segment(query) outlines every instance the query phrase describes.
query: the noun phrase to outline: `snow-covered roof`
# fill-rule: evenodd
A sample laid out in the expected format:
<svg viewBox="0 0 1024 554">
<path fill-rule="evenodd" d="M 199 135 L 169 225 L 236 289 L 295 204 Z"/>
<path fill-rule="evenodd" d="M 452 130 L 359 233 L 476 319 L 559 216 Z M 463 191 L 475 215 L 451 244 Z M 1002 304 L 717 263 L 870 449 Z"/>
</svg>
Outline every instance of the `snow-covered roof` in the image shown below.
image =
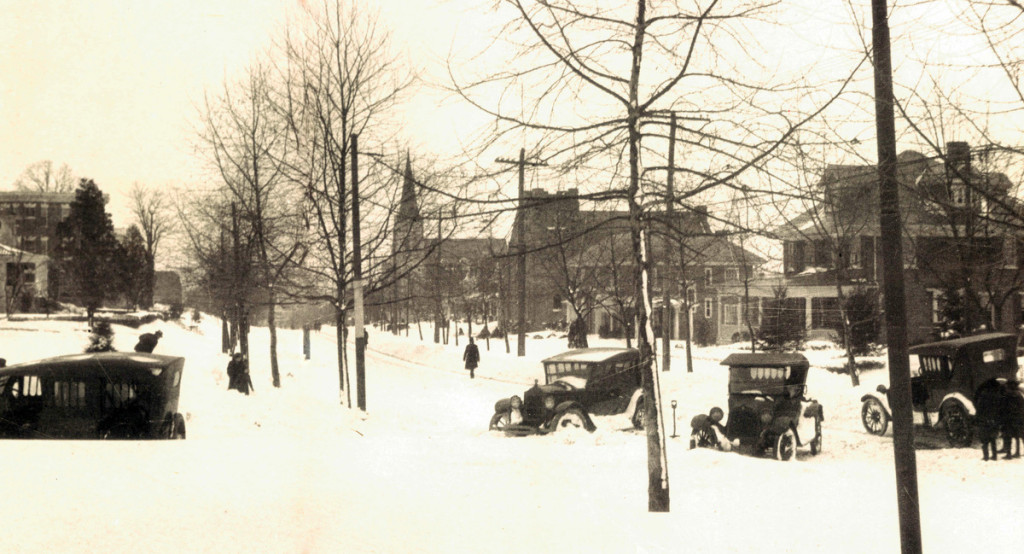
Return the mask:
<svg viewBox="0 0 1024 554">
<path fill-rule="evenodd" d="M 588 348 L 571 350 L 551 357 L 543 360 L 544 363 L 553 362 L 600 362 L 605 361 L 617 356 L 637 351 L 633 349 L 604 347 L 606 348 Z"/>
</svg>

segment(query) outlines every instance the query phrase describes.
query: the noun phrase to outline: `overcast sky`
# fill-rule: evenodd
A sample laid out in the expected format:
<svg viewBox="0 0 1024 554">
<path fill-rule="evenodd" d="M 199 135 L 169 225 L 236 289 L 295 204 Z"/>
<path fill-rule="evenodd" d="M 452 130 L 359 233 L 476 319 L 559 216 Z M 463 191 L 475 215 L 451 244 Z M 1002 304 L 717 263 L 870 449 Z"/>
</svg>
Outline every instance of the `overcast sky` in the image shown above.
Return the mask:
<svg viewBox="0 0 1024 554">
<path fill-rule="evenodd" d="M 0 117 L 0 190 L 10 188 L 27 165 L 43 160 L 69 164 L 75 175 L 93 178 L 109 196 L 116 226 L 130 224 L 124 193 L 135 182 L 157 186 L 202 185 L 201 165 L 191 150 L 195 137 L 196 108 L 205 90 L 218 88 L 226 78 L 239 73 L 280 35 L 286 12 L 295 9 L 301 0 L 34 0 L 0 0 Z M 491 39 L 494 18 L 489 0 L 373 0 L 364 5 L 380 9 L 383 22 L 392 30 L 394 43 L 423 73 L 443 80 L 442 62 L 451 47 L 462 56 L 481 50 Z M 780 58 L 821 57 L 816 52 L 856 43 L 849 28 L 840 30 L 837 23 L 850 17 L 842 2 L 821 3 L 796 1 L 778 12 L 790 19 L 781 26 L 803 38 L 807 43 L 772 42 L 772 54 Z M 479 125 L 483 115 L 464 110 L 456 112 L 437 109 L 439 95 L 418 93 L 407 106 L 403 126 L 407 139 L 431 149 L 455 148 L 456 132 Z M 923 49 L 932 61 L 941 61 L 952 51 L 963 51 L 962 37 L 947 37 L 922 20 L 944 4 L 940 2 L 921 7 L 919 13 L 903 8 L 906 28 L 916 36 L 902 36 L 894 29 L 898 47 Z M 849 70 L 847 60 L 815 60 L 819 66 L 839 72 Z M 866 121 L 862 132 L 852 136 L 863 142 L 873 136 L 873 125 Z M 897 47 L 893 58 L 898 72 L 908 58 Z M 873 106 L 868 102 L 858 106 L 862 116 Z M 947 21 L 950 15 L 933 15 Z"/>
<path fill-rule="evenodd" d="M 9 189 L 28 164 L 43 160 L 69 164 L 76 176 L 92 177 L 111 198 L 110 210 L 118 227 L 129 224 L 123 194 L 135 180 L 148 185 L 187 185 L 201 178 L 201 169 L 191 151 L 197 105 L 206 89 L 218 87 L 227 76 L 240 71 L 279 34 L 286 11 L 294 8 L 300 0 L 149 0 L 136 2 L 107 0 L 0 0 L 0 107 L 0 190 Z M 379 7 L 400 49 L 416 52 L 421 64 L 445 55 L 453 35 L 465 20 L 454 2 L 440 0 L 378 0 L 367 5 Z M 426 114 L 418 125 L 430 126 Z"/>
</svg>

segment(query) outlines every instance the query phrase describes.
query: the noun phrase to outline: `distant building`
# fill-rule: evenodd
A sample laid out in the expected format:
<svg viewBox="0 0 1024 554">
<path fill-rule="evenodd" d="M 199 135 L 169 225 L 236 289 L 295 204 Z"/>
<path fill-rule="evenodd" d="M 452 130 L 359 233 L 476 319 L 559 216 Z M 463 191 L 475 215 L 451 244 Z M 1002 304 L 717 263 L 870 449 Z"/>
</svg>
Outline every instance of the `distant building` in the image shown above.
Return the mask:
<svg viewBox="0 0 1024 554">
<path fill-rule="evenodd" d="M 55 291 L 50 287 L 57 287 L 56 272 L 50 270 L 50 260 L 54 259 L 58 245 L 57 226 L 70 212 L 70 207 L 75 198 L 74 194 L 21 191 L 0 191 L 0 266 L 7 293 L 5 297 L 6 301 L 17 301 L 20 306 L 26 306 L 27 298 L 53 295 Z M 11 293 L 14 289 L 18 291 L 19 300 L 11 300 Z"/>
<path fill-rule="evenodd" d="M 972 167 L 972 153 L 967 143 L 950 142 L 946 154 L 937 160 L 909 150 L 897 157 L 906 295 L 908 340 L 912 344 L 937 339 L 949 317 L 943 306 L 959 303 L 961 322 L 968 333 L 983 326 L 1015 333 L 1024 317 L 1024 230 L 1024 207 L 1010 195 L 1011 183 L 1004 174 Z M 809 334 L 826 334 L 840 325 L 836 281 L 847 294 L 859 288 L 879 292 L 883 285 L 877 168 L 872 165 L 833 165 L 826 168 L 818 184 L 822 192 L 818 204 L 775 230 L 784 242 L 784 280 L 792 307 L 801 311 Z M 842 206 L 841 210 L 822 209 L 821 205 Z M 947 295 L 955 295 L 954 302 L 947 302 Z"/>
<path fill-rule="evenodd" d="M 5 244 L 35 254 L 42 254 L 53 258 L 58 245 L 57 234 L 57 225 L 70 214 L 70 207 L 75 198 L 74 194 L 19 191 L 0 191 L 0 241 L 9 240 L 11 236 L 15 242 L 1 242 Z M 10 235 L 5 234 L 9 229 Z"/>
</svg>

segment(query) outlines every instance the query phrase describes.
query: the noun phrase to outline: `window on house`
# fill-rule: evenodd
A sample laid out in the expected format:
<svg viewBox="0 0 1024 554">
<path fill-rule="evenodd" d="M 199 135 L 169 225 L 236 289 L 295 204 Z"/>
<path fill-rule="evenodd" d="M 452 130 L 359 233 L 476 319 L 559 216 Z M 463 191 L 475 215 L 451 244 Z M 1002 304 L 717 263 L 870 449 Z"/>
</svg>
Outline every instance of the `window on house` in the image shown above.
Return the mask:
<svg viewBox="0 0 1024 554">
<path fill-rule="evenodd" d="M 738 299 L 734 298 L 729 299 L 723 299 L 722 304 L 722 321 L 724 325 L 739 325 L 739 304 Z"/>
<path fill-rule="evenodd" d="M 713 317 L 713 298 L 705 298 L 704 303 L 704 314 L 705 318 L 709 319 Z"/>
<path fill-rule="evenodd" d="M 734 282 L 740 280 L 739 273 L 739 268 L 726 268 L 724 274 L 724 278 L 726 282 Z"/>
<path fill-rule="evenodd" d="M 6 286 L 12 287 L 16 287 L 20 285 L 35 283 L 35 263 L 20 263 L 8 262 L 6 265 Z"/>
<path fill-rule="evenodd" d="M 832 250 L 830 241 L 826 240 L 814 240 L 814 265 L 817 267 L 828 268 L 832 267 Z"/>
<path fill-rule="evenodd" d="M 713 268 L 704 268 L 704 282 L 705 286 L 709 286 L 713 285 Z"/>
<path fill-rule="evenodd" d="M 696 291 L 695 287 L 690 286 L 687 290 L 687 297 L 688 305 L 695 306 L 697 302 Z M 1022 305 L 1024 305 L 1024 296 L 1022 296 Z"/>
<path fill-rule="evenodd" d="M 812 328 L 817 329 L 838 329 L 842 324 L 841 315 L 837 298 L 816 298 L 811 298 L 812 310 L 811 316 L 812 320 Z"/>
<path fill-rule="evenodd" d="M 784 244 L 784 251 L 785 271 L 788 273 L 797 273 L 801 272 L 806 268 L 805 249 L 805 243 L 798 241 L 786 241 Z"/>
<path fill-rule="evenodd" d="M 955 184 L 950 186 L 950 199 L 953 206 L 962 207 L 966 205 L 966 187 L 961 184 Z"/>
</svg>

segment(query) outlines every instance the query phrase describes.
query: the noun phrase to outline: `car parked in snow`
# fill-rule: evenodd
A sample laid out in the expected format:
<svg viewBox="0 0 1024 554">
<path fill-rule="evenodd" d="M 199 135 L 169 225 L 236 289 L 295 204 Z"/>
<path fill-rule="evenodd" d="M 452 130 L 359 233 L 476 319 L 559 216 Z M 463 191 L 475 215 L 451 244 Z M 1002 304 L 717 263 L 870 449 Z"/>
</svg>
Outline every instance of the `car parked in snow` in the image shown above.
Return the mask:
<svg viewBox="0 0 1024 554">
<path fill-rule="evenodd" d="M 537 383 L 523 394 L 522 398 L 515 396 L 497 401 L 489 428 L 503 430 L 510 434 L 548 433 L 563 428 L 585 429 L 592 432 L 597 428 L 590 415 L 629 414 L 633 427 L 642 428 L 643 422 L 642 372 L 643 362 L 638 350 L 622 348 L 588 348 L 571 350 L 543 360 L 545 385 Z"/>
<path fill-rule="evenodd" d="M 185 422 L 183 416 L 177 412 L 184 358 L 140 353 L 103 352 L 61 356 L 9 366 L 0 370 L 0 438 L 39 438 L 72 439 L 113 438 L 139 439 L 158 438 L 185 439 Z"/>
<path fill-rule="evenodd" d="M 988 333 L 916 345 L 909 349 L 909 355 L 918 357 L 919 371 L 910 379 L 913 410 L 922 414 L 926 426 L 943 426 L 949 445 L 956 447 L 970 446 L 973 436 L 972 420 L 976 412 L 975 405 L 977 392 L 986 384 L 994 380 L 1004 383 L 1018 377 L 1018 362 L 1016 356 L 1017 336 L 1006 333 Z M 891 416 L 887 387 L 879 385 L 877 391 L 862 395 L 862 424 L 870 434 L 883 435 L 887 430 Z M 934 423 L 930 414 L 935 414 Z"/>
<path fill-rule="evenodd" d="M 771 450 L 777 459 L 786 460 L 792 458 L 798 446 L 809 445 L 811 453 L 816 455 L 821 451 L 823 442 L 822 435 L 823 408 L 818 402 L 805 396 L 809 361 L 800 353 L 733 353 L 720 363 L 729 367 L 728 402 L 729 412 L 725 432 L 729 441 L 738 441 L 740 445 L 753 447 L 755 453 L 762 454 Z"/>
</svg>

